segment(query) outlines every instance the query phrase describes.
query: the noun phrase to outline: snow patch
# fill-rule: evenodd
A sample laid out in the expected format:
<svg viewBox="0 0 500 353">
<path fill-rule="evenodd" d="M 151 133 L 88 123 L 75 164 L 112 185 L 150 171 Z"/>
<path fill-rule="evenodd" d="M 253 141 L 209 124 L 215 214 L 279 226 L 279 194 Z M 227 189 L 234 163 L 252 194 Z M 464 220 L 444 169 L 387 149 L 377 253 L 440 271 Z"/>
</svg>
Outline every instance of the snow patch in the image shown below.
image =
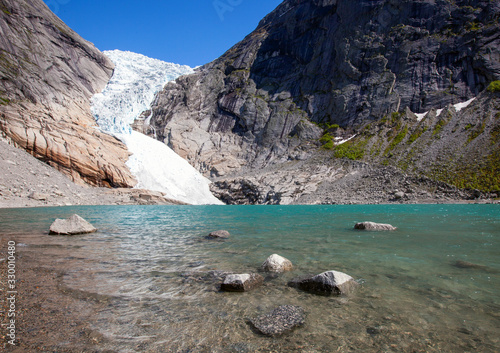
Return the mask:
<svg viewBox="0 0 500 353">
<path fill-rule="evenodd" d="M 454 106 L 455 110 L 458 112 L 463 109 L 470 105 L 476 98 L 473 98 L 465 102 L 456 104 Z"/>
<path fill-rule="evenodd" d="M 476 98 L 473 98 L 465 102 L 460 103 L 453 105 L 456 111 L 457 112 L 458 112 L 470 105 Z M 417 120 L 420 121 L 424 119 L 429 112 L 425 112 L 425 113 L 414 114 L 417 116 Z M 444 108 L 440 109 L 439 108 L 436 112 L 436 116 L 440 116 L 441 114 L 444 110 Z"/>
<path fill-rule="evenodd" d="M 187 66 L 168 63 L 138 54 L 116 50 L 103 52 L 111 59 L 115 65 L 113 76 L 103 92 L 93 96 L 91 109 L 101 130 L 122 140 L 132 154 L 126 164 L 138 181 L 136 188 L 140 188 L 163 192 L 166 197 L 192 204 L 223 204 L 212 195 L 209 189 L 210 181 L 204 177 L 185 160 L 163 143 L 140 133 L 132 130 L 130 125 L 143 112 L 150 109 L 156 93 L 163 88 L 166 83 L 184 74 L 192 73 L 193 69 Z"/>
<path fill-rule="evenodd" d="M 424 119 L 429 112 L 424 112 L 426 113 L 415 114 L 417 117 L 417 121 L 420 121 Z"/>
<path fill-rule="evenodd" d="M 336 142 L 335 143 L 336 145 L 340 145 L 345 143 L 351 140 L 357 136 L 356 134 L 346 139 L 342 139 L 342 137 L 336 137 L 335 140 Z"/>
</svg>

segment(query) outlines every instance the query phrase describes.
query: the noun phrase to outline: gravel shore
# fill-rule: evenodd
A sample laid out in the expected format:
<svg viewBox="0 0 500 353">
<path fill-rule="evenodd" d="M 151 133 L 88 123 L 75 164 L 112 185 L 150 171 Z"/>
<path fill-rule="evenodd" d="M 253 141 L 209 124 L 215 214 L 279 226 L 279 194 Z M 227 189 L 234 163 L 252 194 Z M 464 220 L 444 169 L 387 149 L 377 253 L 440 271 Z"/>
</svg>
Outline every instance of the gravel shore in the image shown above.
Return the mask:
<svg viewBox="0 0 500 353">
<path fill-rule="evenodd" d="M 71 265 L 71 261 L 67 259 L 69 253 L 67 249 L 57 244 L 57 238 L 52 238 L 47 235 L 31 235 L 15 236 L 15 240 L 0 234 L 0 291 L 5 294 L 8 290 L 6 281 L 8 268 L 12 267 L 11 262 L 8 258 L 8 246 L 9 242 L 15 241 L 15 289 L 13 296 L 15 300 L 14 304 L 8 301 L 6 296 L 2 295 L 0 302 L 0 311 L 5 312 L 0 315 L 2 325 L 0 331 L 0 346 L 2 352 L 104 352 L 97 348 L 103 341 L 102 335 L 92 329 L 89 324 L 97 313 L 106 306 L 106 299 L 94 297 L 67 288 L 63 283 L 63 274 Z M 11 319 L 7 317 L 10 308 L 16 315 L 11 317 L 15 320 L 14 326 L 15 338 L 13 346 L 9 336 L 11 332 L 5 324 Z"/>
<path fill-rule="evenodd" d="M 22 150 L 10 145 L 0 138 L 0 208 L 38 207 L 49 206 L 94 205 L 119 205 L 142 204 L 183 204 L 176 201 L 163 198 L 161 193 L 137 189 L 114 189 L 91 187 L 76 184 L 65 175 Z"/>
</svg>

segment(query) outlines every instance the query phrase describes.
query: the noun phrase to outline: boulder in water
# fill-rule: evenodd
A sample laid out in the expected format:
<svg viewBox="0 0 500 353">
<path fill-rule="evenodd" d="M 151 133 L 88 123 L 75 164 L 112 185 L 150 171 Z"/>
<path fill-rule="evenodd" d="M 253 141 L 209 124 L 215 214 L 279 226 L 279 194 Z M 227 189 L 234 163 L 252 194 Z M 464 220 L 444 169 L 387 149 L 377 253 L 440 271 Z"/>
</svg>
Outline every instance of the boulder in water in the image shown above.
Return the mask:
<svg viewBox="0 0 500 353">
<path fill-rule="evenodd" d="M 235 292 L 245 292 L 254 289 L 259 286 L 264 282 L 264 278 L 258 274 L 231 274 L 226 276 L 221 286 L 221 290 Z"/>
<path fill-rule="evenodd" d="M 262 264 L 261 268 L 263 271 L 270 272 L 274 272 L 278 273 L 292 270 L 293 266 L 291 261 L 277 254 L 272 254 L 274 255 L 269 256 L 266 261 Z"/>
<path fill-rule="evenodd" d="M 57 219 L 51 224 L 49 234 L 54 235 L 73 235 L 93 233 L 97 231 L 97 229 L 84 219 L 74 213 L 70 218 L 66 219 Z"/>
<path fill-rule="evenodd" d="M 304 291 L 315 294 L 328 296 L 331 295 L 343 295 L 351 293 L 359 284 L 350 276 L 344 273 L 336 271 L 328 271 L 315 276 L 295 279 L 288 283 L 289 286 L 298 288 Z"/>
<path fill-rule="evenodd" d="M 397 228 L 389 224 L 385 224 L 370 222 L 360 222 L 362 223 L 357 223 L 354 228 L 359 230 L 376 231 L 395 231 Z"/>
<path fill-rule="evenodd" d="M 228 231 L 224 230 L 219 230 L 217 231 L 212 232 L 206 237 L 209 239 L 227 239 L 230 237 L 230 233 Z"/>
</svg>

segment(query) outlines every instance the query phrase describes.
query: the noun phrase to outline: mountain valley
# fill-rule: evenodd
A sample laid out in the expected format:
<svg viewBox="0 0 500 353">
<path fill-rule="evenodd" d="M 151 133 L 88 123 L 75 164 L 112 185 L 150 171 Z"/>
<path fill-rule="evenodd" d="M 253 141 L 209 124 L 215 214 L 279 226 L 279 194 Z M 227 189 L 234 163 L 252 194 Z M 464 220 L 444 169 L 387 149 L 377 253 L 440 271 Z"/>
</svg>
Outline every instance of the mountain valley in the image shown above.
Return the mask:
<svg viewBox="0 0 500 353">
<path fill-rule="evenodd" d="M 286 0 L 260 22 L 256 29 L 218 59 L 194 70 L 161 62 L 155 70 L 177 73 L 152 85 L 147 93 L 142 87 L 135 97 L 95 104 L 117 79 L 118 71 L 114 62 L 70 29 L 39 0 L 0 0 L 0 73 L 0 130 L 6 140 L 60 171 L 77 184 L 113 188 L 142 188 L 159 191 L 168 198 L 196 204 L 196 198 L 186 199 L 168 191 L 176 182 L 164 180 L 162 187 L 155 188 L 156 182 L 142 182 L 137 171 L 133 172 L 133 153 L 118 133 L 144 134 L 166 145 L 212 182 L 210 191 L 226 204 L 307 204 L 481 202 L 498 198 L 500 190 L 500 3 L 493 1 L 396 1 Z M 131 58 L 130 67 L 146 70 L 142 63 Z M 156 77 L 156 71 L 143 71 L 138 77 Z M 209 194 L 202 202 L 219 202 Z M 131 53 L 115 55 L 139 57 Z"/>
</svg>

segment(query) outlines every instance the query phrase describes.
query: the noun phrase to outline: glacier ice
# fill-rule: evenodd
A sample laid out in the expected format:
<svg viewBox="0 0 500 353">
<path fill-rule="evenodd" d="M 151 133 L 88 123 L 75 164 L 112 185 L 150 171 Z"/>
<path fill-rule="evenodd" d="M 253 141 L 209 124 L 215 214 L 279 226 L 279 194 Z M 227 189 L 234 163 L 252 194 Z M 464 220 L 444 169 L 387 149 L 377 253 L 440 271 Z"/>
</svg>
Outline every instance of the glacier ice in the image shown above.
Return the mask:
<svg viewBox="0 0 500 353">
<path fill-rule="evenodd" d="M 103 91 L 92 97 L 92 112 L 101 130 L 110 133 L 131 133 L 130 124 L 144 111 L 149 109 L 156 92 L 160 91 L 166 83 L 182 75 L 192 73 L 193 69 L 187 66 L 164 62 L 156 59 L 149 58 L 144 55 L 117 50 L 103 52 L 115 63 L 115 69 L 112 77 Z"/>
<path fill-rule="evenodd" d="M 126 163 L 138 182 L 136 188 L 140 188 L 163 192 L 169 198 L 192 204 L 223 204 L 212 195 L 209 189 L 210 181 L 204 177 L 185 160 L 163 143 L 140 133 L 132 130 L 130 124 L 144 111 L 149 109 L 156 93 L 168 82 L 184 74 L 192 73 L 193 69 L 187 66 L 169 63 L 147 57 L 136 53 L 115 50 L 103 52 L 115 63 L 115 69 L 111 80 L 102 92 L 93 96 L 91 108 L 100 130 L 114 136 L 123 141 L 132 155 Z"/>
</svg>

